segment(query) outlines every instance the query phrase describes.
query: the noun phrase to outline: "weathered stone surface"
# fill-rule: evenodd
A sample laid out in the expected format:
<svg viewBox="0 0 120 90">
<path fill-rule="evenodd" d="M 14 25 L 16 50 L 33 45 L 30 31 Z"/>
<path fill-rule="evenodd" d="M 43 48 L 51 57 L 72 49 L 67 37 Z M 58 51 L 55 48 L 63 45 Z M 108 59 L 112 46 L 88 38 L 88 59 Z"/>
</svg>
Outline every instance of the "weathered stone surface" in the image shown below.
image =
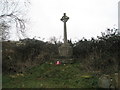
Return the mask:
<svg viewBox="0 0 120 90">
<path fill-rule="evenodd" d="M 67 35 L 66 22 L 68 21 L 69 17 L 65 15 L 67 14 L 65 12 L 63 16 L 61 19 L 62 22 L 63 20 L 64 24 L 64 42 L 59 48 L 59 54 L 61 57 L 65 57 L 64 60 L 65 58 L 70 59 L 72 57 L 73 51 L 72 47 L 70 45 L 67 41 Z"/>
<path fill-rule="evenodd" d="M 98 84 L 100 88 L 118 88 L 119 83 L 118 82 L 118 73 L 114 73 L 116 74 L 109 75 L 105 75 L 105 74 L 100 77 L 99 80 Z"/>
<path fill-rule="evenodd" d="M 67 63 L 65 64 L 69 63 L 73 63 L 74 61 L 72 58 L 73 53 L 73 49 L 72 46 L 70 46 L 69 42 L 68 44 L 67 35 L 67 29 L 66 22 L 68 21 L 69 17 L 65 15 L 67 14 L 65 12 L 63 16 L 60 20 L 64 22 L 64 43 L 60 46 L 58 50 L 59 50 L 59 54 L 60 56 L 59 61 L 63 62 L 61 63 Z"/>
<path fill-rule="evenodd" d="M 59 61 L 63 64 L 71 64 L 75 62 L 74 59 L 70 58 L 65 58 L 59 59 L 61 58 L 55 60 L 58 61 Z"/>
<path fill-rule="evenodd" d="M 69 17 L 65 15 L 67 14 L 65 12 L 64 15 L 60 20 L 64 22 L 64 43 L 67 43 L 67 29 L 66 22 L 68 21 Z"/>
<path fill-rule="evenodd" d="M 63 45 L 59 47 L 59 52 L 60 56 L 67 57 L 72 57 L 73 51 L 72 47 L 67 43 L 68 44 L 63 44 Z"/>
<path fill-rule="evenodd" d="M 118 87 L 120 90 L 120 71 L 118 74 L 118 81 L 117 79 L 118 83 Z"/>
<path fill-rule="evenodd" d="M 99 87 L 102 88 L 109 88 L 110 84 L 110 80 L 108 75 L 104 75 L 100 77 L 99 80 Z"/>
</svg>

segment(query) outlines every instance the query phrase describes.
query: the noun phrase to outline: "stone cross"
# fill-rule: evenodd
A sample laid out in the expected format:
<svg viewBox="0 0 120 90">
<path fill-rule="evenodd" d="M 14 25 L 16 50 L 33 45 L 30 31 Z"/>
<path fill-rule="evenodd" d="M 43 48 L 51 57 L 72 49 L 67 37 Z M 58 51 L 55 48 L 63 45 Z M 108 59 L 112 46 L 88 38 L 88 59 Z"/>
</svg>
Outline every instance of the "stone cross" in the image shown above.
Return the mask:
<svg viewBox="0 0 120 90">
<path fill-rule="evenodd" d="M 64 42 L 59 48 L 59 55 L 63 57 L 65 58 L 63 59 L 68 58 L 67 59 L 67 61 L 71 61 L 72 59 L 71 60 L 72 54 L 73 50 L 72 52 L 72 47 L 70 45 L 67 41 L 67 35 L 66 22 L 68 21 L 69 17 L 66 16 L 66 13 L 64 13 L 63 17 L 59 20 L 63 21 L 64 25 Z M 64 61 L 64 60 L 63 60 L 63 61 Z M 65 61 L 66 61 L 66 60 L 65 60 Z"/>
<path fill-rule="evenodd" d="M 67 34 L 66 23 L 68 20 L 70 18 L 66 16 L 66 13 L 64 13 L 64 15 L 61 19 L 62 22 L 63 20 L 64 24 L 64 44 L 68 43 L 67 42 Z"/>
</svg>

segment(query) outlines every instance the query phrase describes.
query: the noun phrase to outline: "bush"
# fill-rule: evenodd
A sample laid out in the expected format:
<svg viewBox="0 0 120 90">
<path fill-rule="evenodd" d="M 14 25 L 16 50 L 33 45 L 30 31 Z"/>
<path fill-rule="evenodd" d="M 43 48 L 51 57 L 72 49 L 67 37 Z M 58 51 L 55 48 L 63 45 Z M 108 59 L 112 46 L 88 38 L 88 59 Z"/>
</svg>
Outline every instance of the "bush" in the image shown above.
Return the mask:
<svg viewBox="0 0 120 90">
<path fill-rule="evenodd" d="M 57 45 L 48 43 L 46 42 L 41 41 L 33 39 L 24 39 L 22 40 L 14 42 L 16 41 L 9 41 L 11 42 L 5 41 L 3 43 L 3 72 L 11 73 L 12 72 L 18 72 L 20 71 L 21 73 L 23 69 L 23 72 L 26 67 L 31 67 L 32 65 L 41 64 L 49 60 L 50 60 L 58 55 L 58 49 Z M 29 65 L 28 63 L 29 61 Z"/>
</svg>

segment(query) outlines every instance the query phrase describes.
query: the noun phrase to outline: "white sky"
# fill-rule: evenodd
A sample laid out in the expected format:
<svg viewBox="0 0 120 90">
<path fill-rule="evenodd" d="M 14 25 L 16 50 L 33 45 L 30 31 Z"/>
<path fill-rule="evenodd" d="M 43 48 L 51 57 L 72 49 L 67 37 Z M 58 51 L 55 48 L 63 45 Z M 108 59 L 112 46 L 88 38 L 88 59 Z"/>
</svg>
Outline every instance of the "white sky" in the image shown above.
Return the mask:
<svg viewBox="0 0 120 90">
<path fill-rule="evenodd" d="M 118 24 L 118 1 L 120 0 L 31 0 L 31 9 L 29 14 L 30 16 L 31 21 L 30 30 L 27 32 L 29 37 L 33 38 L 34 36 L 38 37 L 45 38 L 45 40 L 49 40 L 49 38 L 54 36 L 57 38 L 61 37 L 63 40 L 63 22 L 61 21 L 60 20 L 63 15 L 63 13 L 67 13 L 65 14 L 70 18 L 67 23 L 67 35 L 69 40 L 70 38 L 74 41 L 75 40 L 79 40 L 83 37 L 89 39 L 92 37 L 100 36 L 102 31 L 104 33 L 107 28 L 113 28 L 113 27 L 117 28 Z"/>
</svg>

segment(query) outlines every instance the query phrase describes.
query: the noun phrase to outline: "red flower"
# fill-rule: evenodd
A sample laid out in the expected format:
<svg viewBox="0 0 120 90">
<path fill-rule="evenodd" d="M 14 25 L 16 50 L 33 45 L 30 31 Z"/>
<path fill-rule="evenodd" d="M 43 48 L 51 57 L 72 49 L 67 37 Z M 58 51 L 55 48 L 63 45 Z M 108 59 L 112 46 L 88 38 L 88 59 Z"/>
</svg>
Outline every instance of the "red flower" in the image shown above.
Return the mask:
<svg viewBox="0 0 120 90">
<path fill-rule="evenodd" d="M 54 64 L 58 65 L 62 63 L 60 61 L 55 61 L 57 62 Z"/>
</svg>

